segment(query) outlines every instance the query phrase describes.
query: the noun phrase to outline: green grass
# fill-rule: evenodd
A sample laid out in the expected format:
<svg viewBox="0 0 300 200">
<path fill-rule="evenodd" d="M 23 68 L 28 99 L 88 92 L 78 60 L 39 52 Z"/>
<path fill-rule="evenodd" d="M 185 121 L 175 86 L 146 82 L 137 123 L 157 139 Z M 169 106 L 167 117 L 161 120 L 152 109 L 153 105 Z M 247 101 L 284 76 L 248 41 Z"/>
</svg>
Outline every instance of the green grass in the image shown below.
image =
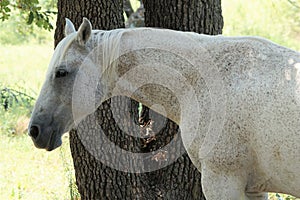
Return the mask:
<svg viewBox="0 0 300 200">
<path fill-rule="evenodd" d="M 33 93 L 36 96 L 43 82 L 48 64 L 50 62 L 51 56 L 53 52 L 53 45 L 50 41 L 49 44 L 38 45 L 38 44 L 33 45 L 25 44 L 16 46 L 14 45 L 1 45 L 0 48 L 0 83 L 9 86 L 19 86 L 27 89 L 29 93 Z"/>
<path fill-rule="evenodd" d="M 60 150 L 48 152 L 37 149 L 33 146 L 31 139 L 26 135 L 11 137 L 4 134 L 0 134 L 1 155 L 0 160 L 0 199 L 26 199 L 30 200 L 51 199 L 70 199 L 69 188 L 69 177 L 70 171 L 66 171 L 65 165 L 72 166 L 68 144 L 68 139 L 64 136 L 64 143 Z"/>
<path fill-rule="evenodd" d="M 70 195 L 70 185 L 74 185 L 74 172 L 67 136 L 64 137 L 63 146 L 58 150 L 52 152 L 36 149 L 27 134 L 22 133 L 27 126 L 30 110 L 26 107 L 18 107 L 14 106 L 6 112 L 0 107 L 0 199 L 20 199 L 24 200 L 57 199 L 71 199 L 71 196 L 78 196 L 76 190 Z M 50 43 L 41 45 L 31 45 L 25 44 L 17 46 L 9 45 L 1 45 L 0 50 L 1 54 L 0 59 L 0 78 L 1 84 L 10 87 L 22 87 L 32 96 L 36 97 L 42 85 L 47 67 L 53 51 L 53 45 Z M 18 131 L 19 127 L 23 127 Z"/>
</svg>

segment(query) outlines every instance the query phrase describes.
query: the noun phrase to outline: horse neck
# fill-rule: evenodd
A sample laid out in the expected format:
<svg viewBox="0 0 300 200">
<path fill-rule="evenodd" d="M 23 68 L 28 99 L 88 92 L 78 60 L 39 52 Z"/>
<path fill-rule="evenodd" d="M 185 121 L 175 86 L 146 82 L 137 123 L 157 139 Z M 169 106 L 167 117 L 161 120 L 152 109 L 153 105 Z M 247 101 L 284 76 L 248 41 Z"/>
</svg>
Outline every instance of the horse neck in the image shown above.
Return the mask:
<svg viewBox="0 0 300 200">
<path fill-rule="evenodd" d="M 101 65 L 101 74 L 100 83 L 101 92 L 99 92 L 99 104 L 111 97 L 120 95 L 129 97 L 145 105 L 155 111 L 169 118 L 178 123 L 179 121 L 179 104 L 176 98 L 168 88 L 153 84 L 148 78 L 153 74 L 154 67 L 149 66 L 149 63 L 143 63 L 145 56 L 145 50 L 142 49 L 142 42 L 137 35 L 140 31 L 132 30 L 116 30 L 116 32 L 104 32 L 101 39 L 103 40 L 103 35 L 107 41 L 106 43 L 97 41 L 100 45 L 97 54 L 102 59 L 97 59 L 94 61 Z"/>
<path fill-rule="evenodd" d="M 191 89 L 188 89 L 194 84 L 198 84 L 201 77 L 198 71 L 192 65 L 196 65 L 198 59 L 181 59 L 183 58 L 198 57 L 198 55 L 205 55 L 202 51 L 194 52 L 198 46 L 194 44 L 194 49 L 190 47 L 191 42 L 195 42 L 188 34 L 166 30 L 142 28 L 143 29 L 133 29 L 119 30 L 108 32 L 105 37 L 108 38 L 107 43 L 103 43 L 102 50 L 103 59 L 109 59 L 104 61 L 107 65 L 102 71 L 103 76 L 101 82 L 107 88 L 106 95 L 107 98 L 118 95 L 127 96 L 151 108 L 155 111 L 178 123 L 180 122 L 180 117 L 181 109 L 185 109 L 183 105 L 189 105 L 191 100 Z M 203 65 L 206 69 L 207 64 Z M 185 51 L 181 50 L 182 46 Z"/>
<path fill-rule="evenodd" d="M 122 56 L 118 61 L 118 65 L 115 65 L 104 73 L 102 81 L 102 85 L 106 88 L 105 100 L 114 96 L 126 96 L 139 102 L 164 116 L 178 123 L 179 123 L 179 119 L 180 109 L 179 103 L 172 91 L 166 87 L 160 84 L 154 84 L 153 81 L 148 79 L 153 73 L 152 69 L 145 69 L 149 66 L 138 66 L 138 63 L 132 62 L 128 62 L 128 56 Z"/>
</svg>

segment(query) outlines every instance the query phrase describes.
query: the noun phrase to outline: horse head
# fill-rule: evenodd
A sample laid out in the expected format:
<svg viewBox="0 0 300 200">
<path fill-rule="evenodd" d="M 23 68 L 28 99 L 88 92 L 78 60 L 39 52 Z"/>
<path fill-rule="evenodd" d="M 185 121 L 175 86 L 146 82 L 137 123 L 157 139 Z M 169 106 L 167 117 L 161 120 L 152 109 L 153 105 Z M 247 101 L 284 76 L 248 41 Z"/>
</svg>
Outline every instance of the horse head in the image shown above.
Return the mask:
<svg viewBox="0 0 300 200">
<path fill-rule="evenodd" d="M 90 22 L 85 17 L 77 32 L 75 29 L 73 24 L 70 20 L 66 19 L 65 32 L 66 36 L 58 45 L 55 50 L 46 75 L 46 79 L 44 83 L 34 108 L 28 130 L 31 137 L 36 147 L 45 149 L 50 151 L 58 147 L 62 144 L 61 135 L 70 130 L 74 125 L 74 118 L 72 114 L 72 99 L 73 85 L 80 66 L 89 53 L 89 47 L 88 43 L 92 33 L 92 27 Z"/>
</svg>

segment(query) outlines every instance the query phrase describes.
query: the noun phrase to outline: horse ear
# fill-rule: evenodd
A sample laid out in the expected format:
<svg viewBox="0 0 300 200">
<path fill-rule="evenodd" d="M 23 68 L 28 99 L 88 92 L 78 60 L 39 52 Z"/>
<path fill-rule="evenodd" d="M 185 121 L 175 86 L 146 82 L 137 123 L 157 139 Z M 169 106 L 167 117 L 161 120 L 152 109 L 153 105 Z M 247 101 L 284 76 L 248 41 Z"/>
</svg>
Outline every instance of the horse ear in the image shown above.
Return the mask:
<svg viewBox="0 0 300 200">
<path fill-rule="evenodd" d="M 91 35 L 92 30 L 92 26 L 90 22 L 87 18 L 83 18 L 83 21 L 78 30 L 77 37 L 77 41 L 78 41 L 80 45 L 84 46 L 87 42 L 89 39 Z"/>
<path fill-rule="evenodd" d="M 65 36 L 71 35 L 70 34 L 75 32 L 76 31 L 74 26 L 72 22 L 68 18 L 64 19 L 66 20 L 65 29 Z"/>
</svg>

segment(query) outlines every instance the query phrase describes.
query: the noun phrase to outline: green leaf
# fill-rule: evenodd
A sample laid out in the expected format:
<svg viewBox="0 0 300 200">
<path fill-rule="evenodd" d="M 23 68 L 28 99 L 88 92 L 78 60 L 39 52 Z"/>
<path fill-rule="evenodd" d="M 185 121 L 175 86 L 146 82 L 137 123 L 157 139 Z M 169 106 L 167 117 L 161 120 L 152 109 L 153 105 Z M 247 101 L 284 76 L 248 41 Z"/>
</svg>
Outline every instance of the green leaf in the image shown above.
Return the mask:
<svg viewBox="0 0 300 200">
<path fill-rule="evenodd" d="M 0 2 L 1 6 L 5 7 L 9 5 L 9 0 L 4 0 Z"/>
<path fill-rule="evenodd" d="M 31 13 L 29 14 L 27 23 L 28 25 L 32 24 L 34 17 L 34 16 L 33 12 L 29 12 Z"/>
<path fill-rule="evenodd" d="M 6 12 L 10 12 L 12 10 L 8 7 L 4 7 L 4 11 Z"/>
</svg>

